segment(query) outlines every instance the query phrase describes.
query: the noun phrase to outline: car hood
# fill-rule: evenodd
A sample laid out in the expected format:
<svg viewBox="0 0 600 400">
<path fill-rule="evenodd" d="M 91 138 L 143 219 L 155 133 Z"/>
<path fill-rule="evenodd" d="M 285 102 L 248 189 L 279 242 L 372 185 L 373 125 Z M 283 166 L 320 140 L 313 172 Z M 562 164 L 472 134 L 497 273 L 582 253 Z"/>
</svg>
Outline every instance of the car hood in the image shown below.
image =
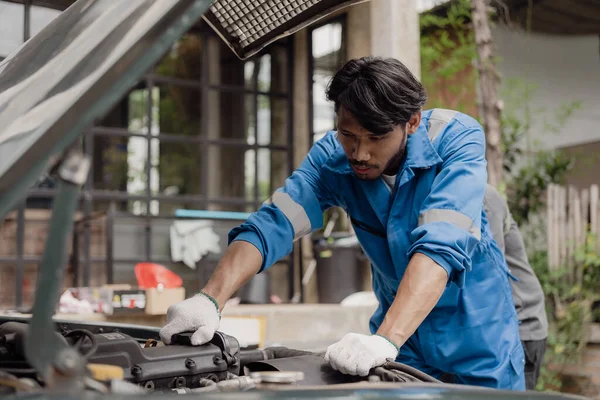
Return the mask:
<svg viewBox="0 0 600 400">
<path fill-rule="evenodd" d="M 0 219 L 19 201 L 33 184 L 52 168 L 68 147 L 74 144 L 83 131 L 110 110 L 168 50 L 183 34 L 204 18 L 240 59 L 248 58 L 277 39 L 290 34 L 342 7 L 366 0 L 287 0 L 283 1 L 249 0 L 78 0 L 41 31 L 0 63 Z M 266 12 L 274 7 L 277 13 Z"/>
<path fill-rule="evenodd" d="M 78 0 L 41 31 L 0 64 L 0 214 L 4 216 L 44 172 L 48 171 L 57 157 L 80 136 L 84 129 L 109 110 L 135 83 L 145 71 L 159 59 L 179 37 L 185 33 L 209 8 L 211 0 L 131 0 L 125 1 L 103 0 Z"/>
</svg>

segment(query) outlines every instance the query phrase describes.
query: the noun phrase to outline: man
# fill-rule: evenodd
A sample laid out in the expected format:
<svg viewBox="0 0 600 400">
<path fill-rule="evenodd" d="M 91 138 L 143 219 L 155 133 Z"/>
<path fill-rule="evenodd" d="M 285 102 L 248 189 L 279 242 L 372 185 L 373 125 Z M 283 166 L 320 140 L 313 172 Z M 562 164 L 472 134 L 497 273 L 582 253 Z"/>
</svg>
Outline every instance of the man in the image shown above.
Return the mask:
<svg viewBox="0 0 600 400">
<path fill-rule="evenodd" d="M 514 390 L 524 390 L 524 358 L 506 262 L 492 237 L 483 209 L 486 184 L 485 136 L 482 128 L 473 118 L 455 111 L 438 109 L 421 111 L 427 97 L 422 85 L 404 65 L 397 60 L 367 57 L 347 62 L 336 74 L 327 90 L 327 97 L 334 103 L 338 127 L 315 144 L 300 166 L 273 195 L 271 201 L 229 233 L 229 246 L 213 275 L 200 294 L 170 308 L 167 317 L 168 323 L 159 333 L 167 345 L 174 333 L 193 330 L 192 344 L 201 344 L 211 339 L 219 324 L 220 309 L 237 289 L 291 251 L 293 241 L 321 227 L 323 211 L 332 206 L 342 206 L 350 217 L 362 247 L 372 264 L 373 288 L 380 304 L 370 321 L 371 336 L 350 333 L 328 348 L 324 360 L 342 373 L 365 376 L 373 368 L 392 358 L 439 378 L 443 372 L 452 374 L 459 383 Z"/>
<path fill-rule="evenodd" d="M 484 206 L 492 233 L 499 247 L 505 255 L 509 270 L 516 280 L 511 280 L 514 301 L 520 325 L 519 330 L 525 353 L 525 378 L 527 390 L 535 390 L 544 356 L 548 331 L 548 324 L 545 306 L 544 294 L 541 285 L 529 263 L 522 236 L 504 198 L 493 186 L 488 185 L 485 193 Z"/>
</svg>

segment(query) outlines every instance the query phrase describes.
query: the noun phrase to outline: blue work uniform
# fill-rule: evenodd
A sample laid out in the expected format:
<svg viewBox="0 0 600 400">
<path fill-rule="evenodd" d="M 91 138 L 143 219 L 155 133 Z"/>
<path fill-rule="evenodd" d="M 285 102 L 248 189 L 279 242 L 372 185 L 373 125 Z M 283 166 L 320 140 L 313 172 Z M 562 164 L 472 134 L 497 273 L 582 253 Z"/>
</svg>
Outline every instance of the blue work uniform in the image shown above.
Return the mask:
<svg viewBox="0 0 600 400">
<path fill-rule="evenodd" d="M 422 121 L 416 132 L 408 136 L 405 160 L 397 176 L 393 190 L 381 179 L 362 180 L 355 176 L 335 132 L 330 132 L 315 144 L 300 166 L 259 210 L 230 232 L 229 241 L 243 240 L 254 244 L 263 256 L 263 271 L 290 252 L 294 241 L 323 226 L 323 210 L 333 206 L 342 207 L 350 217 L 358 239 L 371 264 L 373 288 L 380 305 L 370 320 L 370 332 L 376 332 L 395 297 L 397 289 L 413 254 L 424 253 L 448 272 L 448 284 L 439 301 L 416 331 L 401 348 L 397 361 L 407 364 L 438 378 L 444 373 L 452 374 L 457 383 L 504 389 L 524 390 L 524 353 L 519 336 L 518 322 L 512 295 L 507 264 L 491 234 L 483 207 L 487 178 L 485 152 L 485 137 L 482 127 L 475 119 L 452 110 L 435 109 L 422 112 Z"/>
</svg>

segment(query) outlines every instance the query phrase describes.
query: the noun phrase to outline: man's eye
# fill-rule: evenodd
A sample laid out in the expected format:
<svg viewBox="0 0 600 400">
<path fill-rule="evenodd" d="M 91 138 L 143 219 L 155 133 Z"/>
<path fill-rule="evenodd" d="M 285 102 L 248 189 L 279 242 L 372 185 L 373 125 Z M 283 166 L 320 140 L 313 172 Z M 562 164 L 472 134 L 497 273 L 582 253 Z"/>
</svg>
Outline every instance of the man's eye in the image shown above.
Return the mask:
<svg viewBox="0 0 600 400">
<path fill-rule="evenodd" d="M 384 139 L 386 137 L 384 136 L 372 136 L 369 138 L 373 141 L 379 141 Z"/>
</svg>

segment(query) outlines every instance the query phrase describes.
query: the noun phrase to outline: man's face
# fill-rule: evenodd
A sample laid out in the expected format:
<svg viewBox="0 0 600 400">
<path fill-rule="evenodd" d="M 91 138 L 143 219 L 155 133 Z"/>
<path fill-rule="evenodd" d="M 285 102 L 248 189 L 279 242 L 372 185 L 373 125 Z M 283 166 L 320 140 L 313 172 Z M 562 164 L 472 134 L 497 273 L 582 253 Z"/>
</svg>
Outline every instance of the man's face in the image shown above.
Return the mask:
<svg viewBox="0 0 600 400">
<path fill-rule="evenodd" d="M 338 138 L 357 177 L 361 179 L 372 180 L 379 178 L 382 174 L 391 175 L 396 175 L 404 158 L 407 140 L 407 135 L 415 132 L 420 122 L 420 113 L 414 115 L 404 128 L 398 125 L 392 130 L 384 134 L 374 134 L 363 128 L 350 112 L 341 105 L 337 117 Z"/>
</svg>

